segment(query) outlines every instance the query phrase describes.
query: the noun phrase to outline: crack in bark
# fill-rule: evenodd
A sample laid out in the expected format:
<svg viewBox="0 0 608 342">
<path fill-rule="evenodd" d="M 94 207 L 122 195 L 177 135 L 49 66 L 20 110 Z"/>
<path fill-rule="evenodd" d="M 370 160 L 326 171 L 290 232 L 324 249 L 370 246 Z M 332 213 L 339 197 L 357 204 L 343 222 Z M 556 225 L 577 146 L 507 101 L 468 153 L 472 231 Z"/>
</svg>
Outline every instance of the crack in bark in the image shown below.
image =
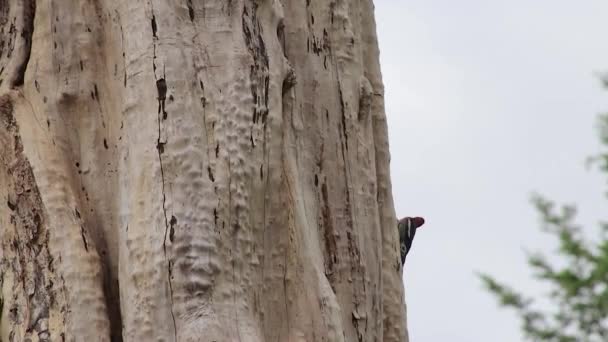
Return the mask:
<svg viewBox="0 0 608 342">
<path fill-rule="evenodd" d="M 163 241 L 163 251 L 168 270 L 167 278 L 169 286 L 170 296 L 170 310 L 172 318 L 174 330 L 174 340 L 177 341 L 177 331 L 175 315 L 173 309 L 173 288 L 171 279 L 172 273 L 172 268 L 170 260 L 167 259 L 166 242 L 169 229 L 169 222 L 167 216 L 164 170 L 162 160 L 162 154 L 164 151 L 164 145 L 167 143 L 161 141 L 161 125 L 162 120 L 161 115 L 165 112 L 164 107 L 164 103 L 166 96 L 166 78 L 165 69 L 163 65 L 163 77 L 156 80 L 158 94 L 159 108 L 157 116 L 158 124 L 158 130 L 157 147 L 161 176 L 162 206 L 165 224 L 165 231 Z M 155 62 L 156 56 L 156 48 L 157 30 L 156 19 L 154 15 L 154 10 L 150 2 L 152 13 L 152 21 L 151 19 L 153 38 L 153 48 L 154 52 L 153 57 L 153 69 L 156 79 L 156 66 Z"/>
<path fill-rule="evenodd" d="M 36 4 L 35 0 L 26 0 L 23 4 L 23 26 L 21 36 L 24 41 L 23 54 L 22 59 L 18 65 L 16 73 L 11 83 L 11 88 L 15 88 L 24 85 L 25 74 L 29 61 L 31 53 L 33 31 L 34 29 L 34 21 L 36 9 Z"/>
<path fill-rule="evenodd" d="M 162 192 L 162 206 L 165 224 L 165 230 L 163 242 L 163 250 L 166 261 L 168 265 L 168 281 L 170 293 L 171 309 L 170 308 L 174 327 L 175 341 L 177 341 L 177 331 L 175 317 L 173 310 L 173 290 L 171 278 L 171 264 L 169 260 L 167 260 L 167 254 L 166 247 L 167 233 L 169 230 L 169 225 L 167 215 L 166 202 L 165 185 L 165 181 L 163 165 L 162 160 L 162 153 L 164 150 L 163 146 L 167 142 L 161 142 L 161 114 L 159 111 L 158 116 L 158 134 L 157 145 L 159 161 L 160 168 L 161 172 Z"/>
</svg>

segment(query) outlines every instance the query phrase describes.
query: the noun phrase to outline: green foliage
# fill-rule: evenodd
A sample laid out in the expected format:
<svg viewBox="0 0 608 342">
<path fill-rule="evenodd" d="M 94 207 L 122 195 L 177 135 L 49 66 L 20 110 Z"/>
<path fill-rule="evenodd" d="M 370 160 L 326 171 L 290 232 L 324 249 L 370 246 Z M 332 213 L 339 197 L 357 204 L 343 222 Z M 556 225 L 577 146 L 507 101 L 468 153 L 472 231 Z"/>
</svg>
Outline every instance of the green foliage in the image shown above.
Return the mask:
<svg viewBox="0 0 608 342">
<path fill-rule="evenodd" d="M 586 239 L 580 228 L 574 222 L 576 207 L 569 205 L 558 207 L 552 202 L 536 194 L 531 200 L 541 217 L 543 231 L 557 239 L 558 247 L 556 253 L 559 257 L 559 266 L 549 262 L 546 256 L 540 253 L 532 253 L 527 256 L 529 266 L 533 271 L 535 278 L 549 286 L 550 290 L 547 297 L 552 305 L 550 310 L 539 310 L 532 299 L 524 296 L 518 291 L 499 282 L 486 273 L 478 275 L 487 290 L 497 298 L 501 306 L 514 309 L 520 319 L 524 335 L 531 341 L 584 342 L 608 341 L 608 224 L 600 224 L 598 237 L 590 241 Z M 598 128 L 600 139 L 604 148 L 608 148 L 608 114 L 599 117 Z M 608 151 L 605 150 L 590 160 L 601 170 L 608 175 Z"/>
</svg>

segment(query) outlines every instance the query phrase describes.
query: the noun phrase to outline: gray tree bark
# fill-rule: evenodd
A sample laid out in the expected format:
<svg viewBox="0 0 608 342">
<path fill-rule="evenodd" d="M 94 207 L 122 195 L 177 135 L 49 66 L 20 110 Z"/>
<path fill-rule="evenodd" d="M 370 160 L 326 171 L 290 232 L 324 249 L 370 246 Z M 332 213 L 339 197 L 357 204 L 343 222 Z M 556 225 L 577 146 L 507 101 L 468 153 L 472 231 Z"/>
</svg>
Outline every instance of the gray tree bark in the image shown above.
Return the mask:
<svg viewBox="0 0 608 342">
<path fill-rule="evenodd" d="M 0 329 L 0 341 L 408 341 L 396 225 L 389 171 L 389 153 L 372 0 L 145 0 L 0 0 Z"/>
</svg>

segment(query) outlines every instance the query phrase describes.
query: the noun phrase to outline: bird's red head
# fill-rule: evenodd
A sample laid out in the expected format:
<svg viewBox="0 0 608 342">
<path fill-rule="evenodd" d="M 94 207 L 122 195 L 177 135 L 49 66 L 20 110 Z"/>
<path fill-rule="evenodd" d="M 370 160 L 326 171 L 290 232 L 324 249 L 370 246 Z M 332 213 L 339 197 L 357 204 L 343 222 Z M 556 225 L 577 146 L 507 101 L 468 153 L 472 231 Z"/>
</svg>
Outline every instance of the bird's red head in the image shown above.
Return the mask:
<svg viewBox="0 0 608 342">
<path fill-rule="evenodd" d="M 422 226 L 425 222 L 424 218 L 420 217 L 414 217 L 413 219 L 412 217 L 412 222 L 415 228 L 418 228 Z"/>
<path fill-rule="evenodd" d="M 408 219 L 410 219 L 414 228 L 418 228 L 422 226 L 425 222 L 424 218 L 420 217 L 406 217 L 401 220 L 402 221 Z"/>
</svg>

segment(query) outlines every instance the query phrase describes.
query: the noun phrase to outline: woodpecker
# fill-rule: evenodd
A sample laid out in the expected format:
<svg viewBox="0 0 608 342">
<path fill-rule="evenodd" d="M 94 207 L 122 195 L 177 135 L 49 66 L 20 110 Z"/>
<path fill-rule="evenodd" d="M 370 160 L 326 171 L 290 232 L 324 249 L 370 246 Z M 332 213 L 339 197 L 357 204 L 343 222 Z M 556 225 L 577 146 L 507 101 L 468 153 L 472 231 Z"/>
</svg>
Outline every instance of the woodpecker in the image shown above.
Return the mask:
<svg viewBox="0 0 608 342">
<path fill-rule="evenodd" d="M 405 217 L 398 222 L 398 227 L 400 242 L 401 261 L 403 266 L 407 255 L 411 248 L 414 237 L 417 229 L 422 226 L 425 222 L 424 218 L 420 217 Z"/>
</svg>

